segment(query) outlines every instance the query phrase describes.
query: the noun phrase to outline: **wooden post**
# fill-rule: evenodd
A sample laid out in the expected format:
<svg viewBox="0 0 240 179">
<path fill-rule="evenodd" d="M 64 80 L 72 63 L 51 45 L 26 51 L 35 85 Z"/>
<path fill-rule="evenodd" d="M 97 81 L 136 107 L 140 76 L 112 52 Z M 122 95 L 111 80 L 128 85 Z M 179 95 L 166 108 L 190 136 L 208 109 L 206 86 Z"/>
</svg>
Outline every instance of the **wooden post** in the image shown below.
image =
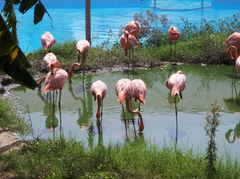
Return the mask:
<svg viewBox="0 0 240 179">
<path fill-rule="evenodd" d="M 91 45 L 91 0 L 85 0 L 85 28 L 86 36 L 86 40 L 88 40 Z"/>
</svg>

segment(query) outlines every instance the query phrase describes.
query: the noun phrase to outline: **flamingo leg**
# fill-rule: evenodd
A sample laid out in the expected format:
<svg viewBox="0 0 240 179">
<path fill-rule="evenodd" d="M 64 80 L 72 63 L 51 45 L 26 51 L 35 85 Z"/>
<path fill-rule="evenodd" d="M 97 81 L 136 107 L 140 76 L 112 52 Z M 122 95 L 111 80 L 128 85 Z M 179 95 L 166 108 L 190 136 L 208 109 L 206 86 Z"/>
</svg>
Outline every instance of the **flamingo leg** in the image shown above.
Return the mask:
<svg viewBox="0 0 240 179">
<path fill-rule="evenodd" d="M 85 64 L 84 62 L 83 69 L 83 83 L 81 84 L 84 84 L 84 80 L 85 70 Z"/>
<path fill-rule="evenodd" d="M 126 135 L 126 140 L 128 137 L 127 136 L 127 132 L 126 119 L 124 109 L 124 107 L 122 103 L 122 107 L 124 118 L 125 127 Z"/>
<path fill-rule="evenodd" d="M 101 113 L 101 132 L 102 130 L 102 120 L 103 108 L 103 98 L 102 100 Z"/>
<path fill-rule="evenodd" d="M 170 41 L 170 56 L 172 56 L 172 41 Z"/>
<path fill-rule="evenodd" d="M 177 111 L 176 98 L 177 97 L 174 97 L 175 107 L 176 121 L 176 138 L 175 139 L 177 143 L 178 130 L 178 124 Z"/>
<path fill-rule="evenodd" d="M 54 96 L 54 92 L 53 95 L 53 127 L 54 125 L 54 119 L 55 109 Z M 53 138 L 55 141 L 55 130 L 53 130 Z"/>
<path fill-rule="evenodd" d="M 132 111 L 132 121 L 134 129 L 135 137 L 136 138 L 137 138 L 136 134 L 135 125 L 133 113 Z M 131 106 L 131 110 L 132 108 L 132 99 L 130 104 Z"/>
<path fill-rule="evenodd" d="M 174 53 L 175 59 L 176 61 L 176 40 L 174 43 L 175 49 Z"/>
<path fill-rule="evenodd" d="M 59 100 L 58 104 L 59 108 L 60 122 L 60 140 L 61 138 L 62 124 L 61 115 L 61 88 L 60 90 Z"/>
</svg>

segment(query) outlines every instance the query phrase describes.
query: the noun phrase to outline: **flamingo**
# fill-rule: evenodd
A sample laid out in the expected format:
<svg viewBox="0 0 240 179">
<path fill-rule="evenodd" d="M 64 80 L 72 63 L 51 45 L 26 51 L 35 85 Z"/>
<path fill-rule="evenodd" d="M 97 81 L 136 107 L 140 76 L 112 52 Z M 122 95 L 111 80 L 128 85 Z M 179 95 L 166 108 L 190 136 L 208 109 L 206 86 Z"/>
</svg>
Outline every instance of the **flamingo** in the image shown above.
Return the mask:
<svg viewBox="0 0 240 179">
<path fill-rule="evenodd" d="M 237 49 L 235 46 L 230 46 L 227 50 L 226 52 L 228 56 L 229 56 L 231 60 L 234 60 L 234 58 L 233 58 L 231 50 L 234 49 L 236 62 L 236 69 L 238 72 L 239 74 L 240 72 L 240 57 L 238 56 Z"/>
<path fill-rule="evenodd" d="M 186 81 L 186 77 L 183 73 L 182 75 L 182 71 L 179 70 L 177 73 L 171 75 L 169 79 L 168 80 L 167 79 L 165 84 L 167 88 L 171 90 L 171 95 L 173 99 L 174 97 L 175 106 L 176 122 L 176 131 L 178 131 L 178 125 L 177 114 L 176 97 L 178 95 L 180 95 L 181 100 L 182 98 L 182 92 L 185 88 L 187 84 Z M 176 142 L 177 140 L 177 135 L 176 136 Z M 175 133 L 177 134 L 177 132 Z"/>
<path fill-rule="evenodd" d="M 129 34 L 130 34 L 136 37 L 139 33 L 141 29 L 141 27 L 139 23 L 137 22 L 139 21 L 131 21 L 125 26 L 125 30 L 129 32 Z"/>
<path fill-rule="evenodd" d="M 224 44 L 228 44 L 230 46 L 235 46 L 240 52 L 240 33 L 236 32 L 235 32 L 227 38 L 223 43 Z"/>
<path fill-rule="evenodd" d="M 59 63 L 56 56 L 52 53 L 47 53 L 44 58 L 44 64 L 48 71 L 51 71 L 51 68 L 57 68 L 59 67 Z M 46 79 L 46 76 L 42 78 L 38 83 L 39 92 L 41 89 L 41 85 L 42 81 Z"/>
<path fill-rule="evenodd" d="M 61 129 L 61 123 L 62 125 L 61 118 L 61 93 L 62 89 L 66 82 L 68 77 L 68 75 L 66 71 L 62 69 L 58 68 L 51 68 L 51 71 L 47 74 L 45 82 L 45 87 L 43 93 L 44 94 L 52 89 L 53 91 L 59 89 L 60 91 L 58 106 L 59 106 L 60 122 L 60 131 Z M 54 92 L 53 95 L 53 120 L 54 118 L 54 111 L 55 107 L 54 100 Z"/>
<path fill-rule="evenodd" d="M 139 102 L 139 112 L 140 110 L 140 101 L 143 104 L 145 104 L 146 88 L 146 84 L 140 79 L 135 79 L 131 81 L 132 85 L 134 93 L 133 92 L 133 97 L 135 97 L 135 102 L 138 98 Z"/>
<path fill-rule="evenodd" d="M 131 113 L 134 114 L 138 114 L 139 117 L 141 122 L 139 126 L 139 130 L 138 133 L 142 133 L 142 132 L 144 129 L 144 125 L 141 113 L 137 110 L 133 111 L 130 106 L 130 100 L 132 99 L 134 91 L 132 86 L 132 82 L 128 79 L 125 78 L 118 81 L 115 87 L 115 92 L 118 97 L 119 103 L 123 105 L 122 106 L 124 116 L 124 120 L 126 133 L 126 138 L 127 136 L 126 119 L 124 111 L 123 102 L 125 98 L 127 110 Z M 132 119 L 134 128 L 134 132 L 135 130 L 134 119 Z M 135 133 L 135 138 L 136 136 L 136 131 Z"/>
<path fill-rule="evenodd" d="M 129 34 L 129 32 L 125 30 L 123 30 L 124 34 L 120 37 L 120 43 L 123 49 L 126 53 L 126 57 L 128 55 L 127 51 L 131 49 L 133 49 L 133 47 L 138 46 L 140 50 L 140 48 L 139 43 L 133 35 Z M 128 69 L 129 67 L 129 61 L 128 63 Z"/>
<path fill-rule="evenodd" d="M 45 32 L 41 37 L 41 43 L 46 52 L 49 53 L 47 52 L 51 50 L 50 49 L 56 42 L 55 37 L 54 39 L 53 35 L 48 32 Z"/>
<path fill-rule="evenodd" d="M 81 64 L 77 63 L 74 63 L 68 72 L 69 83 L 70 82 L 72 82 L 71 78 L 73 73 L 74 66 L 78 66 L 80 67 L 84 64 L 85 67 L 85 64 L 86 57 L 90 50 L 90 43 L 86 40 L 81 40 L 77 42 L 76 46 L 78 57 L 78 63 L 80 60 L 80 54 L 82 54 L 82 59 Z M 83 70 L 83 82 L 84 80 L 84 74 L 85 68 Z"/>
<path fill-rule="evenodd" d="M 227 44 L 229 46 L 235 46 L 240 52 L 240 33 L 236 32 L 235 32 L 227 38 L 223 43 L 223 44 Z M 232 61 L 232 65 L 234 66 L 235 64 L 236 61 Z M 234 73 L 234 67 L 233 68 L 233 76 L 235 76 Z M 235 58 L 237 59 L 237 55 Z"/>
<path fill-rule="evenodd" d="M 102 106 L 101 110 L 102 108 L 103 110 L 103 99 L 105 98 L 107 91 L 107 85 L 103 82 L 101 80 L 97 80 L 99 81 L 95 81 L 91 86 L 91 89 L 90 90 L 93 96 L 94 96 L 94 98 L 95 102 L 97 98 L 98 103 L 98 107 L 96 115 L 97 120 L 99 121 L 100 115 L 102 118 L 102 109 L 100 114 L 100 107 Z M 101 118 L 101 122 L 102 124 L 102 120 Z"/>
<path fill-rule="evenodd" d="M 177 28 L 173 26 L 171 26 L 168 30 L 168 37 L 170 42 L 171 48 L 171 55 L 172 53 L 172 43 L 171 42 L 173 41 L 175 45 L 175 56 L 176 54 L 176 42 L 179 38 L 180 37 L 180 33 L 178 29 L 179 28 Z"/>
</svg>

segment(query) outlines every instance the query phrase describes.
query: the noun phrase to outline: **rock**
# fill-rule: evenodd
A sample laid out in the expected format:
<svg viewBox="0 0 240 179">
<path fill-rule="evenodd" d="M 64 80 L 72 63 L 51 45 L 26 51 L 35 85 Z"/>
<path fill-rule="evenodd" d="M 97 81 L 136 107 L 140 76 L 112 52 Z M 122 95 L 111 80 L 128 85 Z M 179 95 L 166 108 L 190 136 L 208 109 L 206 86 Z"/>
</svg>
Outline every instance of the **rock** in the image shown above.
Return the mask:
<svg viewBox="0 0 240 179">
<path fill-rule="evenodd" d="M 6 91 L 3 85 L 0 84 L 0 94 L 2 94 Z"/>
<path fill-rule="evenodd" d="M 11 77 L 9 76 L 4 76 L 2 79 L 1 84 L 4 86 L 8 85 L 13 83 L 13 81 Z"/>
</svg>

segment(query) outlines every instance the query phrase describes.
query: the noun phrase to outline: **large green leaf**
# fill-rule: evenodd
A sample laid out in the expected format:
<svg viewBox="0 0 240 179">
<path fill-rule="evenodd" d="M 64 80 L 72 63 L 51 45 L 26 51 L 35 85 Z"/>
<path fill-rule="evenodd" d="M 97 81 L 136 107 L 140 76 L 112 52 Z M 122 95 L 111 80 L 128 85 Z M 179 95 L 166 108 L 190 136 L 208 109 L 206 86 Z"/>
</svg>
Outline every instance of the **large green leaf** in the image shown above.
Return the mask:
<svg viewBox="0 0 240 179">
<path fill-rule="evenodd" d="M 32 67 L 26 58 L 26 57 L 18 45 L 14 40 L 12 35 L 9 30 L 1 14 L 0 15 L 0 71 L 1 71 L 7 74 L 12 77 L 15 81 L 25 87 L 29 88 L 34 89 L 38 86 L 36 82 L 32 76 L 28 71 L 27 68 Z"/>
<path fill-rule="evenodd" d="M 4 20 L 1 14 L 0 15 L 0 56 L 6 56 L 4 55 L 9 54 L 13 51 L 12 50 L 18 47 L 19 49 L 19 53 L 24 55 L 23 53 L 21 49 L 18 46 L 14 40 L 11 33 Z M 25 56 L 22 59 L 22 64 L 27 68 L 31 68 L 31 64 L 28 61 Z"/>
<path fill-rule="evenodd" d="M 35 89 L 38 85 L 37 83 L 32 76 L 28 71 L 24 65 L 22 64 L 21 63 L 23 57 L 18 54 L 18 55 L 12 63 L 9 62 L 10 57 L 11 59 L 10 55 L 6 55 L 2 57 L 0 57 L 0 71 L 1 71 L 7 74 L 12 77 L 14 81 L 25 87 L 32 89 Z"/>
<path fill-rule="evenodd" d="M 22 1 L 19 7 L 19 11 L 24 14 L 26 12 L 35 4 L 36 4 L 38 0 L 22 0 Z"/>
<path fill-rule="evenodd" d="M 35 5 L 34 16 L 34 23 L 35 25 L 42 20 L 43 17 L 45 12 L 46 12 L 44 5 L 41 3 L 39 3 Z"/>
</svg>

